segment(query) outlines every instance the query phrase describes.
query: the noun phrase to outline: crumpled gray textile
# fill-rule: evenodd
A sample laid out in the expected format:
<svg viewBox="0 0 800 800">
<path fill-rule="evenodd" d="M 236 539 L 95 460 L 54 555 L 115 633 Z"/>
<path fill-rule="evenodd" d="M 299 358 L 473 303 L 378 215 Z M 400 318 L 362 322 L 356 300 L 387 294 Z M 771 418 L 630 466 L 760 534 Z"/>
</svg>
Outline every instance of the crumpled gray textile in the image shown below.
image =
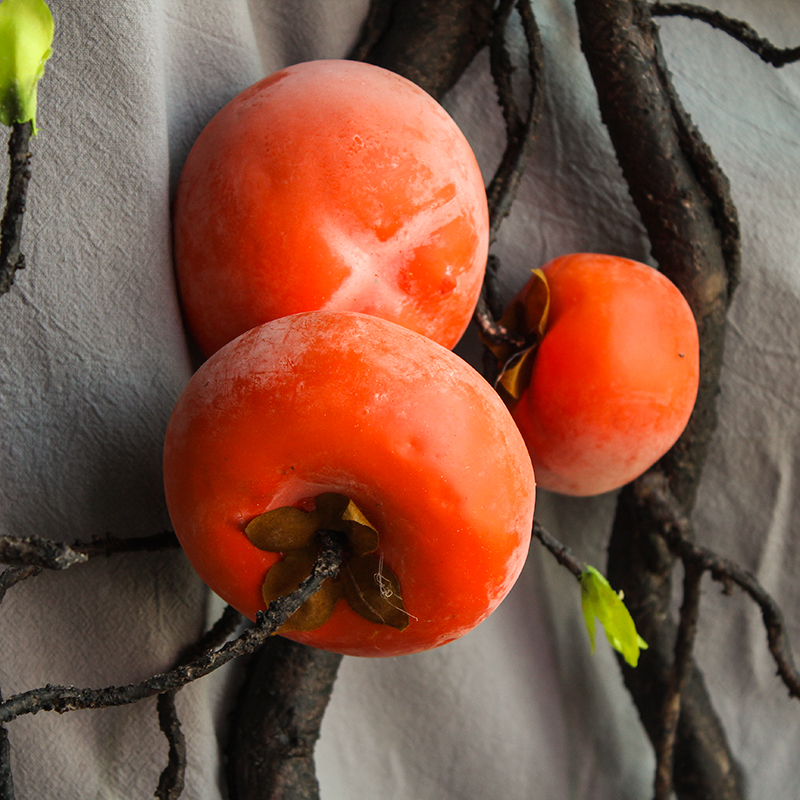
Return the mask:
<svg viewBox="0 0 800 800">
<path fill-rule="evenodd" d="M 86 3 L 51 0 L 56 26 L 54 52 L 42 84 L 23 246 L 29 265 L 0 303 L 0 531 L 20 536 L 38 534 L 65 541 L 105 535 L 145 535 L 170 528 L 161 485 L 161 441 L 172 405 L 194 369 L 176 299 L 170 256 L 169 200 L 187 151 L 203 126 L 224 103 L 252 82 L 291 62 L 346 56 L 367 13 L 368 0 L 96 0 Z M 506 602 L 488 621 L 459 641 L 427 654 L 382 660 L 345 659 L 324 724 L 316 758 L 323 800 L 485 800 L 489 798 L 568 800 L 644 800 L 651 796 L 653 756 L 605 638 L 591 656 L 574 579 L 535 543 L 524 573 Z M 800 490 L 800 64 L 774 70 L 732 39 L 698 22 L 668 18 L 661 23 L 666 55 L 682 99 L 729 176 L 743 227 L 743 276 L 730 311 L 719 421 L 694 517 L 700 542 L 750 568 L 783 606 L 789 634 L 800 648 Z M 11 589 L 0 607 L 0 684 L 4 697 L 49 683 L 100 686 L 136 681 L 168 668 L 181 647 L 195 639 L 220 608 L 178 551 L 98 559 L 61 573 L 47 573 Z M 502 259 L 501 291 L 509 299 L 533 268 L 562 253 L 597 250 L 649 261 L 648 245 L 602 125 L 569 0 L 534 0 L 547 58 L 546 105 L 540 137 L 511 215 L 504 223 L 495 251 Z M 750 797 L 795 800 L 800 779 L 800 710 L 776 677 L 758 610 L 738 593 L 726 598 L 712 582 L 705 583 L 697 656 L 735 752 L 748 776 Z M 152 699 L 126 708 L 24 716 L 9 724 L 17 797 L 23 800 L 127 800 L 152 796 L 168 755 Z M 189 748 L 186 800 L 223 798 L 220 746 L 229 694 L 240 667 L 235 664 L 184 689 L 176 701 Z M 503 128 L 484 52 L 444 102 L 472 144 L 488 180 L 502 152 Z M 614 495 L 572 500 L 540 492 L 536 516 L 584 560 L 602 569 Z M 800 5 L 793 0 L 717 0 L 712 6 L 745 20 L 780 46 L 800 45 Z M 458 351 L 479 364 L 475 332 L 469 332 Z"/>
</svg>

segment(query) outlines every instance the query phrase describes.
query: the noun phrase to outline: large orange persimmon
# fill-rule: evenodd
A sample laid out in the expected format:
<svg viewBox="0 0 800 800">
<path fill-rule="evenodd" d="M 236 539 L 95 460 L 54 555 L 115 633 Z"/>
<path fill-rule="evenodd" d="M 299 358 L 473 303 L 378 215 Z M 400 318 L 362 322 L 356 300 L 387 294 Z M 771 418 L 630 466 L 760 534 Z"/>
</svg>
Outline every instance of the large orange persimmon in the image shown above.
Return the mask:
<svg viewBox="0 0 800 800">
<path fill-rule="evenodd" d="M 615 489 L 636 478 L 654 463 L 674 444 L 687 424 L 695 402 L 699 378 L 698 332 L 693 314 L 682 294 L 663 274 L 645 264 L 615 256 L 581 253 L 557 257 L 542 268 L 550 290 L 550 307 L 545 332 L 531 365 L 530 378 L 512 412 L 528 447 L 540 487 L 569 495 L 594 495 Z M 515 300 L 524 304 L 529 287 L 537 282 L 534 276 Z"/>
<path fill-rule="evenodd" d="M 319 309 L 356 311 L 384 317 L 452 348 L 467 327 L 479 295 L 488 251 L 488 210 L 482 175 L 467 140 L 445 110 L 423 90 L 404 78 L 371 64 L 323 59 L 286 68 L 258 82 L 230 101 L 203 129 L 187 159 L 179 181 L 174 208 L 174 244 L 179 290 L 189 329 L 206 355 L 255 325 L 292 313 Z"/>
<path fill-rule="evenodd" d="M 166 497 L 175 532 L 198 573 L 222 598 L 253 619 L 266 600 L 293 588 L 280 570 L 310 569 L 315 542 L 294 543 L 294 528 L 323 507 L 324 514 L 311 527 L 349 530 L 344 586 L 333 583 L 320 595 L 333 613 L 317 627 L 289 626 L 282 633 L 300 642 L 350 655 L 391 656 L 437 647 L 466 633 L 488 616 L 510 590 L 522 568 L 530 542 L 535 493 L 533 472 L 526 448 L 508 410 L 488 383 L 462 359 L 429 339 L 390 322 L 360 313 L 316 311 L 285 317 L 250 330 L 214 354 L 191 379 L 173 410 L 166 436 L 164 466 Z M 361 572 L 361 586 L 378 587 L 403 618 L 385 623 L 358 612 L 346 590 L 349 572 Z M 375 540 L 364 547 L 362 535 Z"/>
</svg>

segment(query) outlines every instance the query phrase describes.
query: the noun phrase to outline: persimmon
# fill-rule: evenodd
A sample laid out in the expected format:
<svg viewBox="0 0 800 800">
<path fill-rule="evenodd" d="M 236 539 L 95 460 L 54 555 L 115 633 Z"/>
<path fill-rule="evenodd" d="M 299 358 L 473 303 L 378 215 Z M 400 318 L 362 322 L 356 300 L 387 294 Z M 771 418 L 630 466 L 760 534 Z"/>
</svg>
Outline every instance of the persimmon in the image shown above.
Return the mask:
<svg viewBox="0 0 800 800">
<path fill-rule="evenodd" d="M 174 248 L 178 286 L 187 324 L 201 350 L 208 355 L 248 328 L 282 316 L 317 309 L 357 311 L 384 317 L 452 348 L 466 329 L 478 299 L 488 253 L 488 210 L 482 175 L 468 141 L 447 112 L 427 93 L 401 76 L 369 64 L 339 60 L 322 60 L 298 64 L 277 72 L 243 91 L 216 114 L 197 138 L 180 175 L 174 207 Z"/>
<path fill-rule="evenodd" d="M 318 311 L 289 316 L 253 328 L 215 353 L 193 376 L 175 406 L 167 430 L 164 457 L 165 494 L 174 529 L 197 572 L 218 595 L 252 619 L 267 605 L 265 599 L 287 593 L 310 568 L 317 548 L 313 536 L 317 528 L 346 533 L 345 578 L 321 593 L 314 608 L 303 609 L 279 632 L 297 641 L 349 655 L 392 656 L 437 647 L 462 635 L 484 620 L 512 588 L 525 560 L 531 536 L 535 489 L 530 457 L 507 408 L 486 380 L 458 356 L 427 338 L 388 321 L 361 313 Z M 386 604 L 380 608 L 370 601 L 369 586 Z M 365 603 L 347 587 L 364 587 Z"/>
<path fill-rule="evenodd" d="M 580 252 L 556 258 L 542 268 L 549 290 L 549 309 L 542 339 L 530 362 L 527 383 L 522 387 L 512 412 L 530 452 L 539 487 L 569 495 L 595 495 L 615 489 L 639 476 L 669 450 L 684 430 L 693 409 L 699 383 L 699 351 L 697 327 L 691 309 L 679 289 L 655 268 L 626 258 Z M 541 305 L 541 299 L 529 291 L 541 281 L 533 275 L 514 302 L 522 309 Z"/>
</svg>

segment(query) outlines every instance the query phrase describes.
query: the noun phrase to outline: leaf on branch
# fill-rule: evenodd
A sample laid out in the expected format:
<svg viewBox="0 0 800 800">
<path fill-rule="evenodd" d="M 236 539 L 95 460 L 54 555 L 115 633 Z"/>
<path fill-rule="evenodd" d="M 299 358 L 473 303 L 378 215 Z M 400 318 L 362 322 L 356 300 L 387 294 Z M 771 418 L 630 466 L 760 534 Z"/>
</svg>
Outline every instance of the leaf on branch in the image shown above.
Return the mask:
<svg viewBox="0 0 800 800">
<path fill-rule="evenodd" d="M 632 617 L 623 602 L 622 593 L 615 592 L 602 574 L 592 566 L 586 566 L 580 577 L 582 609 L 591 645 L 591 652 L 595 650 L 595 617 L 599 620 L 605 631 L 608 639 L 613 648 L 619 652 L 630 666 L 637 667 L 640 650 L 647 649 L 648 645 L 637 633 Z"/>
<path fill-rule="evenodd" d="M 52 15 L 44 0 L 0 0 L 0 122 L 7 126 L 30 121 L 36 134 L 35 123 L 38 81 L 43 77 L 45 64 L 51 54 L 54 26 Z"/>
</svg>

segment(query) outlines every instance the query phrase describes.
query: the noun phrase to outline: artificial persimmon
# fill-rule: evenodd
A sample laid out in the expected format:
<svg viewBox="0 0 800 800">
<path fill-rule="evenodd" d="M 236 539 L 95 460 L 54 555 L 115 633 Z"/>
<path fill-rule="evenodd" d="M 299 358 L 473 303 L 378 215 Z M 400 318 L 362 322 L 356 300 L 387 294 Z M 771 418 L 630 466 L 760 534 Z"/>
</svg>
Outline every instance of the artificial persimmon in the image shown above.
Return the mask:
<svg viewBox="0 0 800 800">
<path fill-rule="evenodd" d="M 530 452 L 539 487 L 569 495 L 594 495 L 613 490 L 636 478 L 663 456 L 684 430 L 695 403 L 699 379 L 699 351 L 697 327 L 691 309 L 678 288 L 653 267 L 625 258 L 580 252 L 556 258 L 542 268 L 549 292 L 549 308 L 542 338 L 531 359 L 512 412 Z M 543 307 L 540 275 L 534 275 L 512 303 L 511 316 L 524 320 L 526 304 L 536 317 Z"/>
<path fill-rule="evenodd" d="M 452 348 L 466 329 L 478 299 L 488 252 L 488 209 L 481 172 L 467 140 L 447 112 L 427 93 L 401 76 L 369 64 L 340 60 L 320 60 L 290 66 L 249 87 L 223 107 L 202 131 L 185 162 L 177 189 L 174 210 L 174 248 L 179 292 L 189 328 L 201 350 L 207 355 L 253 326 L 288 314 L 319 309 L 356 311 L 384 317 Z"/>
<path fill-rule="evenodd" d="M 508 410 L 486 380 L 458 356 L 427 338 L 383 319 L 358 313 L 317 311 L 285 317 L 253 328 L 218 351 L 195 373 L 175 406 L 166 435 L 164 465 L 166 497 L 174 529 L 197 572 L 217 594 L 252 619 L 266 607 L 266 600 L 287 593 L 309 569 L 318 549 L 314 532 L 333 529 L 346 537 L 343 576 L 279 632 L 297 641 L 349 655 L 391 656 L 433 648 L 461 636 L 485 619 L 511 589 L 527 557 L 536 491 L 530 457 Z M 369 586 L 386 601 L 384 609 L 369 601 Z"/>
</svg>

